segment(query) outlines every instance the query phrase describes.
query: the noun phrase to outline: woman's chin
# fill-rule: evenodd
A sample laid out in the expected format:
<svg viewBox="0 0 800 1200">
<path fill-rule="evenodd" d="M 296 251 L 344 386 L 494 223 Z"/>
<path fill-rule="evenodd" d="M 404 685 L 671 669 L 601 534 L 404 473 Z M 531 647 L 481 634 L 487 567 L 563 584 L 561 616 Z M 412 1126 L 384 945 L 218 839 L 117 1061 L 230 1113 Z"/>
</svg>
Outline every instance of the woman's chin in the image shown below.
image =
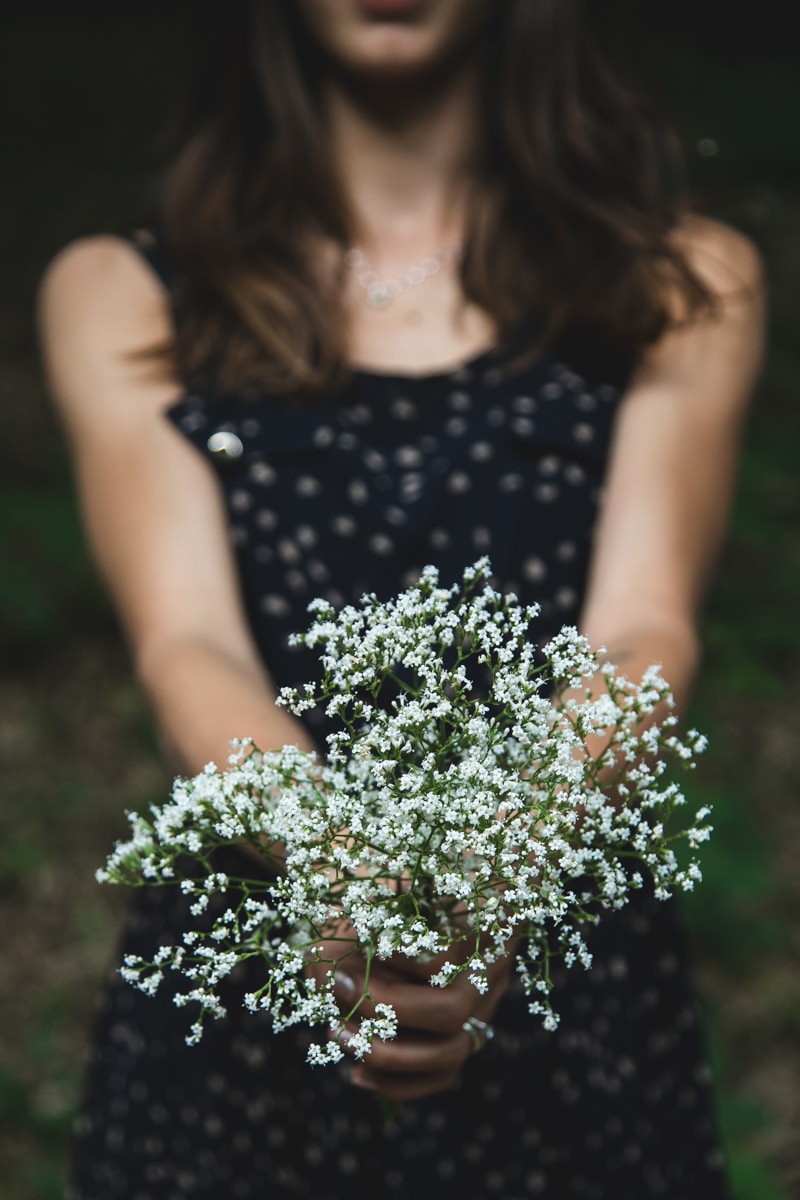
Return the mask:
<svg viewBox="0 0 800 1200">
<path fill-rule="evenodd" d="M 382 73 L 393 78 L 424 74 L 454 58 L 462 57 L 468 47 L 477 45 L 481 29 L 489 10 L 485 0 L 335 0 L 298 0 L 298 5 L 308 30 L 331 64 L 354 76 L 362 74 L 373 78 Z"/>
</svg>

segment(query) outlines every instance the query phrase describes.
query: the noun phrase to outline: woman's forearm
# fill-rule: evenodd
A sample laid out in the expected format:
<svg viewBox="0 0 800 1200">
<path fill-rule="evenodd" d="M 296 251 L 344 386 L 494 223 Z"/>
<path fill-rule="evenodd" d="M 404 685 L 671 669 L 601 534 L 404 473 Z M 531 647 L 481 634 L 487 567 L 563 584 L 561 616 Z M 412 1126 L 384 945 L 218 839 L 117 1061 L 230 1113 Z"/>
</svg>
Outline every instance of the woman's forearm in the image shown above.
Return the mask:
<svg viewBox="0 0 800 1200">
<path fill-rule="evenodd" d="M 223 647 L 199 636 L 188 634 L 141 653 L 136 663 L 138 676 L 148 696 L 165 751 L 174 769 L 182 773 L 195 774 L 211 761 L 223 766 L 230 753 L 230 741 L 235 738 L 251 738 L 263 750 L 277 749 L 291 743 L 307 750 L 314 750 L 313 742 L 302 725 L 285 710 L 275 705 L 276 693 L 268 677 L 258 664 L 236 657 Z"/>
<path fill-rule="evenodd" d="M 583 631 L 596 651 L 603 647 L 601 659 L 615 665 L 621 674 L 637 682 L 652 664 L 660 665 L 661 673 L 671 689 L 678 713 L 684 713 L 688 704 L 700 656 L 697 634 L 693 627 L 683 622 L 643 621 L 620 630 L 603 631 L 600 627 L 594 628 L 588 624 Z"/>
<path fill-rule="evenodd" d="M 618 674 L 638 683 L 648 668 L 655 664 L 671 690 L 674 701 L 674 711 L 679 717 L 685 715 L 699 661 L 699 645 L 695 629 L 687 623 L 661 620 L 608 631 L 605 637 L 603 628 L 587 623 L 583 631 L 602 661 L 611 663 L 618 668 Z M 591 680 L 590 689 L 596 697 L 607 691 L 606 677 L 601 671 Z M 600 736 L 587 739 L 587 750 L 592 757 L 600 755 L 606 740 Z M 660 721 L 667 715 L 666 707 L 662 705 L 657 707 L 647 722 Z M 574 697 L 580 700 L 585 698 L 585 692 Z"/>
</svg>

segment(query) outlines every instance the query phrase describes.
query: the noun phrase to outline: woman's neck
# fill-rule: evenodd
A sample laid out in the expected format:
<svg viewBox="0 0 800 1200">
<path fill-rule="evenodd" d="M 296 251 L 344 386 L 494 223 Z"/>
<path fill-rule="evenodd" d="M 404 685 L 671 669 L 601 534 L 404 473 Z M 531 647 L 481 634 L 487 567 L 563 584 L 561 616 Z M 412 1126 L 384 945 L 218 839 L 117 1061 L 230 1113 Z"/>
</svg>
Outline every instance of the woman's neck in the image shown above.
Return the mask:
<svg viewBox="0 0 800 1200">
<path fill-rule="evenodd" d="M 395 81 L 388 87 L 379 81 L 364 86 L 331 78 L 325 92 L 326 117 L 333 155 L 354 219 L 356 241 L 385 268 L 458 244 L 463 236 L 466 197 L 479 152 L 480 102 L 476 65 L 471 62 L 453 68 L 444 79 Z"/>
</svg>

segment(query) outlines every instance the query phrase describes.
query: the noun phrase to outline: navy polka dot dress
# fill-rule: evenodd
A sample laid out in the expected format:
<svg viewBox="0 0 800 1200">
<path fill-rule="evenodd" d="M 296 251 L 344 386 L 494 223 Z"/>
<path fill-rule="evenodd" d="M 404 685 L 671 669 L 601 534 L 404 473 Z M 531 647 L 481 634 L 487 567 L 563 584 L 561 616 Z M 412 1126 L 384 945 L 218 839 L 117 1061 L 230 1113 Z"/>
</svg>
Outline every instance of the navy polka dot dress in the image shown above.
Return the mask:
<svg viewBox="0 0 800 1200">
<path fill-rule="evenodd" d="M 388 1122 L 374 1096 L 348 1084 L 345 1067 L 310 1068 L 305 1062 L 307 1031 L 271 1032 L 267 1016 L 243 1011 L 239 998 L 260 984 L 255 964 L 231 979 L 227 1018 L 209 1023 L 198 1047 L 184 1045 L 190 1016 L 163 989 L 152 999 L 124 984 L 113 967 L 97 1016 L 83 1108 L 77 1122 L 70 1200 L 282 1200 L 297 1196 L 313 1200 L 439 1200 L 584 1200 L 724 1200 L 728 1195 L 716 1134 L 706 1061 L 675 908 L 642 891 L 627 909 L 607 917 L 589 936 L 593 968 L 556 971 L 553 1001 L 562 1021 L 556 1033 L 544 1032 L 514 985 L 498 1007 L 495 1038 L 469 1062 L 451 1091 L 406 1105 Z M 417 377 L 357 371 L 346 396 L 303 404 L 240 396 L 185 395 L 167 416 L 210 462 L 223 487 L 248 615 L 265 661 L 278 686 L 312 677 L 316 663 L 287 645 L 287 634 L 307 627 L 306 605 L 319 594 L 340 606 L 369 590 L 388 598 L 432 562 L 449 583 L 480 555 L 490 555 L 498 585 L 542 606 L 540 639 L 578 618 L 616 407 L 628 367 L 586 336 L 516 370 L 497 349 L 485 352 L 457 371 Z M 185 928 L 184 901 L 167 889 L 137 891 L 119 952 L 147 954 Z M 320 740 L 325 729 L 309 715 L 311 733 Z M 158 270 L 155 249 L 139 245 Z"/>
</svg>

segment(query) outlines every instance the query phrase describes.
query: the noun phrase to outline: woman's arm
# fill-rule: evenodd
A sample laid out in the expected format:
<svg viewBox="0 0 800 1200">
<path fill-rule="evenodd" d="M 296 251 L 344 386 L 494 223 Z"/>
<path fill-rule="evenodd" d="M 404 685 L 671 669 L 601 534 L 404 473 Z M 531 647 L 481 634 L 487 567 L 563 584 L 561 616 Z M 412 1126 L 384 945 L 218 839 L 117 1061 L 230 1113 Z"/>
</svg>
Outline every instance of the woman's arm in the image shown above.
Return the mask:
<svg viewBox="0 0 800 1200">
<path fill-rule="evenodd" d="M 620 406 L 580 628 L 595 647 L 606 646 L 609 658 L 629 677 L 637 680 L 649 664 L 659 661 L 681 712 L 685 707 L 698 664 L 697 615 L 722 542 L 729 511 L 742 429 L 762 358 L 764 334 L 764 283 L 759 257 L 751 243 L 732 229 L 713 222 L 694 220 L 679 235 L 694 267 L 718 301 L 718 313 L 666 334 L 644 357 Z"/>
<path fill-rule="evenodd" d="M 194 774 L 208 761 L 224 762 L 232 737 L 250 735 L 264 749 L 292 742 L 312 748 L 302 727 L 274 703 L 274 688 L 263 669 L 245 621 L 230 552 L 221 495 L 211 469 L 170 424 L 163 413 L 180 391 L 178 382 L 162 365 L 131 357 L 136 351 L 168 341 L 171 319 L 160 287 L 130 247 L 115 238 L 93 238 L 69 246 L 51 265 L 41 285 L 39 312 L 42 345 L 51 391 L 70 440 L 86 527 L 96 561 L 113 597 L 141 679 L 177 768 Z M 379 1083 L 389 1095 L 412 1097 L 443 1088 L 455 1079 L 470 1043 L 460 1024 L 479 1007 L 489 1017 L 505 985 L 501 980 L 487 1001 L 463 981 L 444 992 L 381 967 L 378 987 L 389 988 L 408 1025 L 441 1034 L 407 1032 L 396 1045 L 379 1048 L 388 1056 Z"/>
<path fill-rule="evenodd" d="M 177 379 L 163 363 L 134 356 L 145 348 L 170 341 L 171 327 L 167 299 L 154 276 L 131 247 L 113 237 L 95 237 L 69 245 L 51 264 L 40 287 L 39 316 L 43 355 L 51 391 L 70 440 L 87 533 L 97 564 L 109 588 L 131 648 L 135 669 L 146 691 L 175 769 L 192 774 L 209 761 L 226 762 L 230 738 L 250 736 L 265 750 L 293 742 L 312 749 L 303 727 L 274 703 L 275 691 L 257 655 L 242 609 L 219 489 L 211 468 L 170 424 L 163 412 L 181 391 Z"/>
</svg>

